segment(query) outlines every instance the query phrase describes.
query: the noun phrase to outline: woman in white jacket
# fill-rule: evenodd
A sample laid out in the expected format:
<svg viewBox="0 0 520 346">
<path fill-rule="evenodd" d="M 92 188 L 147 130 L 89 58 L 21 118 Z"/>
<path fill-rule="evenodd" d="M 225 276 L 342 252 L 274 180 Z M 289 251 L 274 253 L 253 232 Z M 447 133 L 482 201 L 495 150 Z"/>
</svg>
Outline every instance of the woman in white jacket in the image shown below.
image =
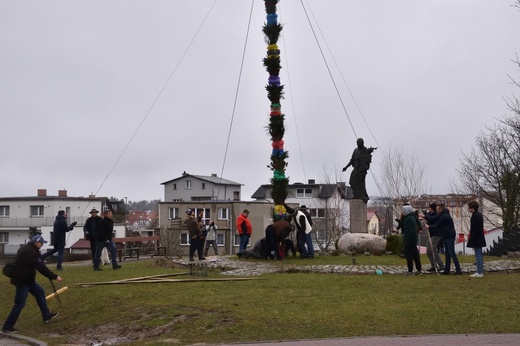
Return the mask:
<svg viewBox="0 0 520 346">
<path fill-rule="evenodd" d="M 214 251 L 216 256 L 218 256 L 218 252 L 216 240 L 217 232 L 216 232 L 218 228 L 213 221 L 210 220 L 210 224 L 206 226 L 207 233 L 206 238 L 204 253 L 204 254 L 207 258 L 208 254 L 209 246 L 213 246 Z"/>
</svg>

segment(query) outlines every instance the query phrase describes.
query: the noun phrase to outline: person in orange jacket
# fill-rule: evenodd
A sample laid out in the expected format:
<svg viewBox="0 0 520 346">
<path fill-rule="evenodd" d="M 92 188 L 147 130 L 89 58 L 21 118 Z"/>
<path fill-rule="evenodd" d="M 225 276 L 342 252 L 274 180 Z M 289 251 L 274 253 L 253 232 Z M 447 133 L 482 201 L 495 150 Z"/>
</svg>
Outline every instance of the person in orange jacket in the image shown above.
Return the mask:
<svg viewBox="0 0 520 346">
<path fill-rule="evenodd" d="M 246 250 L 252 233 L 252 226 L 250 220 L 248 219 L 249 211 L 245 209 L 238 217 L 236 223 L 236 228 L 240 238 L 239 252 Z"/>
</svg>

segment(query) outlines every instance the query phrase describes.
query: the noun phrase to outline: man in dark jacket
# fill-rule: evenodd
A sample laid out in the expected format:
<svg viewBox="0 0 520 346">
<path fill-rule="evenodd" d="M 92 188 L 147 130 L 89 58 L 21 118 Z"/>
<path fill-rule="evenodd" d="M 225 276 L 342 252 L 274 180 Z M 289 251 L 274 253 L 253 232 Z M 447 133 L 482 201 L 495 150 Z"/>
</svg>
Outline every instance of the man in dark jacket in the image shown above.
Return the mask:
<svg viewBox="0 0 520 346">
<path fill-rule="evenodd" d="M 99 221 L 99 228 L 97 233 L 96 242 L 96 254 L 94 258 L 94 270 L 99 271 L 103 270 L 99 267 L 100 263 L 100 259 L 102 250 L 106 247 L 109 252 L 110 252 L 111 256 L 112 265 L 113 269 L 120 269 L 121 267 L 117 262 L 117 251 L 114 243 L 112 239 L 113 231 L 113 225 L 112 212 L 109 208 L 103 212 L 104 217 Z"/>
<path fill-rule="evenodd" d="M 431 268 L 427 270 L 430 272 L 435 272 L 437 267 L 438 271 L 444 271 L 444 264 L 437 249 L 440 241 L 441 241 L 441 235 L 439 230 L 428 229 L 431 242 L 430 246 L 427 246 L 427 256 L 431 264 Z M 429 206 L 429 210 L 425 213 L 424 218 L 428 226 L 436 223 L 440 216 L 436 211 L 437 204 L 432 202 Z"/>
<path fill-rule="evenodd" d="M 202 248 L 200 245 L 202 232 L 200 228 L 200 224 L 195 217 L 195 212 L 191 207 L 186 210 L 187 217 L 185 220 L 185 224 L 188 230 L 190 237 L 189 261 L 194 261 L 193 255 L 194 257 L 195 250 L 197 251 L 199 260 L 205 260 L 206 258 L 204 257 Z"/>
<path fill-rule="evenodd" d="M 469 277 L 478 278 L 483 277 L 483 257 L 482 248 L 486 246 L 486 241 L 484 231 L 484 222 L 482 214 L 478 211 L 479 207 L 479 203 L 475 200 L 468 203 L 468 208 L 470 213 L 472 213 L 470 224 L 470 232 L 468 241 L 467 246 L 469 248 L 474 248 L 476 263 L 477 272 Z"/>
<path fill-rule="evenodd" d="M 450 273 L 451 260 L 452 258 L 456 269 L 455 275 L 462 275 L 461 268 L 457 257 L 455 251 L 455 241 L 456 233 L 453 220 L 450 214 L 448 209 L 442 203 L 436 205 L 436 210 L 439 215 L 436 223 L 431 225 L 425 226 L 430 230 L 435 231 L 439 231 L 443 241 L 445 248 L 445 270 L 440 274 L 447 275 Z"/>
<path fill-rule="evenodd" d="M 54 236 L 54 246 L 53 250 L 49 251 L 42 256 L 44 259 L 58 252 L 57 261 L 57 270 L 63 270 L 62 266 L 64 255 L 64 250 L 66 243 L 66 233 L 74 229 L 74 227 L 77 223 L 75 222 L 71 223 L 69 227 L 67 224 L 67 215 L 64 210 L 60 210 L 57 215 L 55 219 L 53 230 Z"/>
<path fill-rule="evenodd" d="M 285 255 L 285 249 L 283 249 L 283 252 L 280 252 L 280 247 L 282 243 L 289 235 L 293 230 L 290 223 L 286 220 L 279 220 L 266 227 L 265 233 L 265 237 L 267 242 L 269 246 L 269 253 L 272 254 L 274 253 L 274 257 L 280 261 Z"/>
<path fill-rule="evenodd" d="M 96 242 L 97 234 L 99 227 L 99 222 L 101 221 L 101 217 L 97 215 L 99 211 L 94 208 L 89 212 L 92 215 L 86 221 L 83 228 L 85 239 L 90 241 L 90 245 L 92 259 L 93 261 L 96 253 Z"/>
<path fill-rule="evenodd" d="M 10 282 L 16 287 L 14 303 L 10 313 L 7 318 L 2 327 L 2 333 L 17 333 L 18 331 L 14 327 L 21 312 L 25 305 L 29 292 L 34 296 L 40 309 L 43 320 L 46 323 L 56 317 L 58 313 L 49 311 L 47 304 L 44 290 L 36 281 L 36 270 L 49 279 L 61 282 L 62 278 L 54 273 L 46 267 L 40 253 L 40 249 L 44 243 L 47 243 L 41 235 L 36 235 L 31 238 L 31 241 L 20 248 L 17 253 L 15 261 L 15 269 Z"/>
</svg>

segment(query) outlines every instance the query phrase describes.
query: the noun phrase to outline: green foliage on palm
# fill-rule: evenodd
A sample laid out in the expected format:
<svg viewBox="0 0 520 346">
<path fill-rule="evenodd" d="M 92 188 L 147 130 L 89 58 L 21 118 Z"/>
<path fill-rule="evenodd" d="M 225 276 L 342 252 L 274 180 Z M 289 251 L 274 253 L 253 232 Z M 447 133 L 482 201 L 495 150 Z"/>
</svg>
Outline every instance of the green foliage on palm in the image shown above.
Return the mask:
<svg viewBox="0 0 520 346">
<path fill-rule="evenodd" d="M 275 25 L 264 25 L 263 30 L 263 32 L 266 38 L 266 42 L 269 44 L 276 44 L 278 40 L 281 30 L 282 32 L 283 26 L 279 23 Z"/>
</svg>

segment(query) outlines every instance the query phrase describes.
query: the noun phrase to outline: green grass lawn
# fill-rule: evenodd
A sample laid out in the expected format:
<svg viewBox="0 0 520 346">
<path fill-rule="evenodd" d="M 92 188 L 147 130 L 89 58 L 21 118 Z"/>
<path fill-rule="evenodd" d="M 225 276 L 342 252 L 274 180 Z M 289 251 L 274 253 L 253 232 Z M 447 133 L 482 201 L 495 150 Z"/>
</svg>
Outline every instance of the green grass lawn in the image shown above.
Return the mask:
<svg viewBox="0 0 520 346">
<path fill-rule="evenodd" d="M 491 273 L 480 279 L 470 279 L 468 275 L 406 277 L 399 275 L 354 275 L 299 273 L 278 273 L 265 275 L 245 281 L 216 281 L 107 285 L 81 288 L 76 283 L 118 280 L 160 274 L 183 273 L 187 270 L 156 265 L 154 260 L 123 262 L 123 269 L 115 271 L 108 266 L 101 272 L 94 272 L 91 267 L 69 265 L 63 273 L 64 282 L 56 286 L 69 286 L 68 290 L 60 295 L 63 305 L 60 309 L 53 298 L 49 303 L 50 311 L 59 311 L 60 315 L 49 324 L 43 324 L 35 301 L 31 296 L 16 326 L 23 334 L 45 341 L 50 345 L 67 344 L 84 344 L 109 340 L 123 342 L 128 345 L 143 345 L 212 343 L 361 336 L 461 333 L 520 333 L 520 314 L 518 292 L 520 274 L 515 272 Z M 323 256 L 312 260 L 291 259 L 280 264 L 287 265 L 328 264 L 351 264 L 351 256 Z M 0 284 L 1 299 L 0 320 L 4 321 L 12 305 L 14 288 L 3 275 Z M 357 263 L 380 265 L 404 265 L 405 261 L 397 256 L 358 256 Z M 51 289 L 48 281 L 38 274 L 38 281 L 50 295 Z M 208 278 L 232 278 L 210 270 Z M 461 261 L 472 262 L 473 256 L 462 256 Z M 181 275 L 169 279 L 186 279 L 191 277 Z M 423 256 L 423 264 L 428 260 Z"/>
</svg>

